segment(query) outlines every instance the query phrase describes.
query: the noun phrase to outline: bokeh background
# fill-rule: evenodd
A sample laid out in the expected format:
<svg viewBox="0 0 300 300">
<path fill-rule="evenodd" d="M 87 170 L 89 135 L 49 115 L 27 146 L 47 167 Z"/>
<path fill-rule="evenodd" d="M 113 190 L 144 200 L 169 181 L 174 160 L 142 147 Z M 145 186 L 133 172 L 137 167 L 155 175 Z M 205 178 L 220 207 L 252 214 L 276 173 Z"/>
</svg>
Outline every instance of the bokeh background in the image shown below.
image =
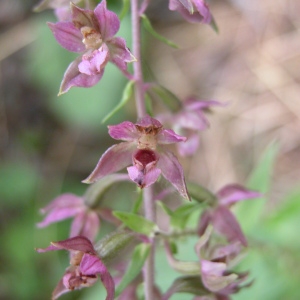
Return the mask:
<svg viewBox="0 0 300 300">
<path fill-rule="evenodd" d="M 153 0 L 147 12 L 156 30 L 179 46 L 179 50 L 173 49 L 151 37 L 147 32 L 143 33 L 145 44 L 143 54 L 146 77 L 165 86 L 182 99 L 194 95 L 204 100 L 212 99 L 226 102 L 227 106 L 209 111 L 210 128 L 201 134 L 201 148 L 193 158 L 181 160 L 187 171 L 187 177 L 215 191 L 226 183 L 237 182 L 264 193 L 265 197 L 239 204 L 235 209 L 249 240 L 249 252 L 240 265 L 240 270 L 249 270 L 253 285 L 237 294 L 232 299 L 300 300 L 299 284 L 300 280 L 300 121 L 299 88 L 300 42 L 300 2 L 296 0 L 254 0 L 208 1 L 219 28 L 218 35 L 208 26 L 185 23 L 176 13 L 167 11 L 167 0 Z M 35 225 L 42 218 L 37 211 L 62 192 L 84 193 L 86 186 L 80 181 L 88 175 L 103 152 L 112 142 L 107 133 L 106 125 L 100 121 L 120 100 L 126 81 L 114 66 L 108 66 L 101 83 L 90 89 L 73 89 L 65 95 L 56 97 L 64 70 L 75 56 L 61 48 L 55 41 L 45 22 L 56 20 L 50 10 L 35 15 L 31 9 L 39 1 L 31 0 L 0 0 L 0 7 L 0 216 L 0 299 L 49 299 L 51 292 L 67 265 L 68 256 L 64 253 L 38 255 L 33 248 L 47 246 L 51 240 L 65 239 L 68 235 L 69 221 L 38 230 Z M 104 289 L 99 284 L 93 288 L 65 295 L 62 299 L 100 299 Z M 125 119 L 135 120 L 133 100 L 120 112 L 110 119 L 109 123 L 116 123 Z M 115 191 L 107 197 L 120 209 L 126 209 L 131 200 Z M 176 274 L 166 267 L 167 273 L 157 275 L 157 282 L 164 291 Z M 130 46 L 130 18 L 124 18 L 119 35 L 124 36 Z M 120 1 L 108 1 L 109 7 L 120 13 Z M 187 241 L 181 252 L 189 254 L 193 252 Z M 191 299 L 191 295 L 179 295 L 173 299 Z M 162 253 L 157 263 L 166 264 Z M 110 229 L 104 224 L 101 235 Z"/>
</svg>

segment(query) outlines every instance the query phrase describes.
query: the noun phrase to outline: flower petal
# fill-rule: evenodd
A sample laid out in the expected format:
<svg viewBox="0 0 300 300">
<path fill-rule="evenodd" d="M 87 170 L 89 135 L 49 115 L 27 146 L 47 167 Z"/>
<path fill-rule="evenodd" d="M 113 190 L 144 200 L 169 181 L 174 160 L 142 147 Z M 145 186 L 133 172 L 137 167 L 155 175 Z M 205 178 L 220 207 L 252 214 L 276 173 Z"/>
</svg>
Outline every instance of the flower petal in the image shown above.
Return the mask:
<svg viewBox="0 0 300 300">
<path fill-rule="evenodd" d="M 160 152 L 160 156 L 157 165 L 157 167 L 161 169 L 162 173 L 162 174 L 179 192 L 183 197 L 188 199 L 189 201 L 190 199 L 186 186 L 185 181 L 183 170 L 181 165 L 178 160 L 174 154 L 168 151 Z"/>
<path fill-rule="evenodd" d="M 86 237 L 81 236 L 77 236 L 77 237 L 70 238 L 66 240 L 55 242 L 51 242 L 50 246 L 46 248 L 37 248 L 36 251 L 40 253 L 57 250 L 61 250 L 62 249 L 72 251 L 72 250 L 77 251 L 81 251 L 85 253 L 89 253 L 96 254 L 96 253 L 92 244 Z"/>
<path fill-rule="evenodd" d="M 213 100 L 199 100 L 198 98 L 190 97 L 184 103 L 185 108 L 192 111 L 206 109 L 204 108 L 209 108 L 212 106 L 225 106 L 228 104 Z"/>
<path fill-rule="evenodd" d="M 259 192 L 247 189 L 244 187 L 238 184 L 231 184 L 225 186 L 217 192 L 218 200 L 219 198 L 219 203 L 222 205 L 228 205 L 241 201 L 249 199 L 258 198 L 262 196 Z"/>
<path fill-rule="evenodd" d="M 54 199 L 48 206 L 41 210 L 42 213 L 47 215 L 43 221 L 37 224 L 38 227 L 45 227 L 52 223 L 56 222 L 72 217 L 81 212 L 85 209 L 82 198 L 72 194 L 64 194 Z"/>
<path fill-rule="evenodd" d="M 131 141 L 135 141 L 138 137 L 138 133 L 135 126 L 132 122 L 126 121 L 116 125 L 109 125 L 108 128 L 108 132 L 111 137 L 117 140 Z"/>
<path fill-rule="evenodd" d="M 110 60 L 122 71 L 126 71 L 127 69 L 127 63 L 128 63 L 136 61 L 136 59 L 129 50 L 126 46 L 126 42 L 123 38 L 117 37 L 112 39 L 107 43 L 110 53 Z"/>
<path fill-rule="evenodd" d="M 90 240 L 87 238 L 83 236 L 78 236 L 76 237 L 70 238 L 66 240 L 55 242 L 51 242 L 51 244 L 59 250 L 62 249 L 72 251 L 80 251 L 86 253 L 96 254 L 96 253 L 92 244 Z"/>
<path fill-rule="evenodd" d="M 184 6 L 192 15 L 194 9 L 193 7 L 192 0 L 170 0 L 169 3 L 169 9 L 172 10 L 177 10 L 180 5 Z"/>
<path fill-rule="evenodd" d="M 85 212 L 80 214 L 75 217 L 72 223 L 70 236 L 72 237 L 80 235 L 86 237 L 93 242 L 98 233 L 100 225 L 100 220 L 96 212 L 92 211 L 88 211 L 90 212 Z"/>
<path fill-rule="evenodd" d="M 47 24 L 48 26 L 51 30 L 54 36 L 57 41 L 61 46 L 69 51 L 74 52 L 82 52 L 85 50 L 85 46 L 82 42 L 82 35 L 80 31 L 76 28 L 72 22 L 64 22 L 52 23 L 48 22 Z"/>
<path fill-rule="evenodd" d="M 202 111 L 196 111 L 184 110 L 176 115 L 174 120 L 174 124 L 176 124 L 176 126 L 188 129 L 197 130 L 202 130 L 206 129 L 209 125 L 209 124 L 205 116 Z"/>
<path fill-rule="evenodd" d="M 199 134 L 197 133 L 193 133 L 192 131 L 191 135 L 190 133 L 186 142 L 177 144 L 177 148 L 180 155 L 180 156 L 184 157 L 191 156 L 196 152 L 199 146 L 200 140 Z"/>
<path fill-rule="evenodd" d="M 161 170 L 155 167 L 151 168 L 151 170 L 145 172 L 145 173 L 137 168 L 136 166 L 132 166 L 127 168 L 130 179 L 138 185 L 139 187 L 144 188 L 149 186 L 155 183 L 160 175 L 161 174 Z"/>
<path fill-rule="evenodd" d="M 80 271 L 85 275 L 95 275 L 99 274 L 102 282 L 106 289 L 107 293 L 107 295 L 106 300 L 113 300 L 114 298 L 114 289 L 115 291 L 114 283 L 113 279 L 109 273 L 106 267 L 99 258 L 98 256 L 93 255 L 85 254 L 82 259 L 80 265 Z"/>
<path fill-rule="evenodd" d="M 89 55 L 83 55 L 82 57 L 82 61 L 78 64 L 78 68 L 79 72 L 90 76 L 94 76 L 99 74 L 102 73 L 108 61 L 109 56 L 108 49 L 105 45 L 99 49 L 94 51 Z"/>
<path fill-rule="evenodd" d="M 235 217 L 231 212 L 229 209 L 224 206 L 218 206 L 212 214 L 212 222 L 214 226 L 217 231 L 225 236 L 226 236 L 229 241 L 230 242 L 239 241 L 245 246 L 247 246 L 247 241 L 242 231 L 240 226 Z"/>
<path fill-rule="evenodd" d="M 70 88 L 75 86 L 80 87 L 91 87 L 98 83 L 101 78 L 102 78 L 104 72 L 104 68 L 99 74 L 89 76 L 89 75 L 84 74 L 79 71 L 78 66 L 81 61 L 81 57 L 78 57 L 77 59 L 70 64 L 65 73 L 63 79 L 61 83 L 59 94 L 60 95 L 67 92 Z"/>
<path fill-rule="evenodd" d="M 79 29 L 83 27 L 88 27 L 96 29 L 97 28 L 97 24 L 94 19 L 94 15 L 92 10 L 84 9 L 81 8 L 75 5 L 75 4 L 71 2 L 70 4 L 71 8 L 72 18 L 73 24 Z"/>
<path fill-rule="evenodd" d="M 177 10 L 188 22 L 195 23 L 210 23 L 212 18 L 208 7 L 206 3 L 202 0 L 194 0 L 190 1 L 182 0 L 170 0 L 169 5 L 170 10 Z M 192 4 L 193 8 L 191 10 L 191 6 L 190 2 L 194 3 Z"/>
<path fill-rule="evenodd" d="M 52 293 L 52 298 L 53 300 L 58 299 L 61 295 L 66 293 L 70 291 L 65 285 L 64 286 L 63 280 L 62 278 L 58 283 L 53 292 Z"/>
<path fill-rule="evenodd" d="M 99 24 L 100 32 L 104 41 L 106 41 L 114 36 L 118 31 L 120 26 L 120 22 L 117 15 L 113 12 L 109 10 L 107 10 L 106 0 L 102 0 L 97 6 L 94 11 L 94 13 L 97 19 Z"/>
<path fill-rule="evenodd" d="M 129 142 L 124 142 L 112 146 L 103 154 L 95 168 L 88 178 L 83 181 L 85 183 L 92 183 L 98 180 L 107 175 L 118 171 L 131 164 L 132 159 L 132 155 L 136 144 Z"/>
<path fill-rule="evenodd" d="M 234 274 L 226 275 L 222 275 L 225 273 L 226 269 L 226 265 L 225 263 L 213 262 L 206 260 L 201 260 L 201 271 L 203 284 L 204 284 L 206 288 L 213 292 L 217 292 L 225 288 L 235 281 L 238 277 L 238 275 Z"/>
<path fill-rule="evenodd" d="M 169 129 L 164 129 L 160 131 L 157 136 L 157 142 L 160 144 L 170 144 L 180 142 L 184 142 L 188 139 L 187 138 L 176 134 L 173 130 Z"/>
</svg>

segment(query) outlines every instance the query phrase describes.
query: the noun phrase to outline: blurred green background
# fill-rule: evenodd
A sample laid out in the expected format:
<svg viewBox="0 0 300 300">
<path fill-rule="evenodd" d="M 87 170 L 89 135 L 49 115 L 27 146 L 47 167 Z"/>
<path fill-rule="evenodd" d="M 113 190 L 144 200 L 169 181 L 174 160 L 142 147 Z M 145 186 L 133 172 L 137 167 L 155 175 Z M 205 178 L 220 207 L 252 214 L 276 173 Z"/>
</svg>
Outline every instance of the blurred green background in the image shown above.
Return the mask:
<svg viewBox="0 0 300 300">
<path fill-rule="evenodd" d="M 199 154 L 190 160 L 182 160 L 189 178 L 215 190 L 228 182 L 238 182 L 265 193 L 264 199 L 252 200 L 236 206 L 236 211 L 249 240 L 249 252 L 239 267 L 242 270 L 249 270 L 253 285 L 237 294 L 232 299 L 295 300 L 300 299 L 300 244 L 298 236 L 300 225 L 300 189 L 299 185 L 300 147 L 300 108 L 298 96 L 300 49 L 298 32 L 300 25 L 296 12 L 300 10 L 299 1 L 250 1 L 209 1 L 220 29 L 218 36 L 207 26 L 185 24 L 176 14 L 168 13 L 166 2 L 154 0 L 148 12 L 156 30 L 178 44 L 181 48 L 175 51 L 148 36 L 144 54 L 146 76 L 163 84 L 182 98 L 194 94 L 206 99 L 217 99 L 229 103 L 225 109 L 210 115 L 211 128 L 204 133 Z M 100 121 L 120 100 L 126 81 L 115 66 L 108 65 L 101 83 L 90 89 L 75 88 L 61 97 L 56 97 L 64 70 L 75 56 L 60 47 L 55 41 L 45 22 L 55 20 L 51 10 L 36 15 L 30 10 L 38 1 L 0 0 L 0 148 L 1 154 L 0 177 L 1 225 L 0 270 L 0 299 L 6 300 L 49 299 L 52 291 L 68 264 L 67 253 L 36 254 L 34 247 L 46 247 L 51 240 L 65 239 L 68 235 L 70 222 L 66 221 L 41 230 L 34 225 L 42 219 L 37 211 L 62 192 L 84 193 L 86 186 L 80 182 L 88 175 L 103 152 L 113 141 L 107 134 L 106 125 Z M 160 250 L 157 264 L 165 272 L 158 272 L 156 280 L 162 290 L 166 290 L 176 275 L 167 265 L 164 254 Z M 61 299 L 100 299 L 104 297 L 103 288 L 99 284 L 89 289 L 64 295 Z M 109 120 L 110 124 L 129 119 L 135 121 L 134 102 L 129 102 L 125 108 Z M 130 17 L 123 19 L 119 35 L 126 37 L 127 45 L 131 44 Z M 116 192 L 113 196 L 117 207 L 125 209 L 132 204 L 126 196 Z M 180 252 L 180 257 L 193 256 L 193 241 L 186 240 Z M 120 12 L 120 1 L 108 1 L 110 8 Z M 191 299 L 191 295 L 176 295 L 172 299 Z M 101 235 L 110 228 L 104 226 Z"/>
</svg>

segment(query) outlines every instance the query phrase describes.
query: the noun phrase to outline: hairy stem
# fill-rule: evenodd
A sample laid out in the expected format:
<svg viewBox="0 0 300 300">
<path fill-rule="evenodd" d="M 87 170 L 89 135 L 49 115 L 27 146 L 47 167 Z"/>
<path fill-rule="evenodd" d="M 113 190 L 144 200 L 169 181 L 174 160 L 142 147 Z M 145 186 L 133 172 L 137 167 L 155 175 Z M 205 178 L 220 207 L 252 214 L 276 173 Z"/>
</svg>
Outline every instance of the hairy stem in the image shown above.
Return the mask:
<svg viewBox="0 0 300 300">
<path fill-rule="evenodd" d="M 133 54 L 137 60 L 133 66 L 134 70 L 135 88 L 135 98 L 138 118 L 141 118 L 146 115 L 146 111 L 144 97 L 143 76 L 142 72 L 141 57 L 141 50 L 140 27 L 140 17 L 139 13 L 138 0 L 131 0 L 131 6 L 132 28 L 132 32 L 133 44 L 132 46 Z"/>
</svg>

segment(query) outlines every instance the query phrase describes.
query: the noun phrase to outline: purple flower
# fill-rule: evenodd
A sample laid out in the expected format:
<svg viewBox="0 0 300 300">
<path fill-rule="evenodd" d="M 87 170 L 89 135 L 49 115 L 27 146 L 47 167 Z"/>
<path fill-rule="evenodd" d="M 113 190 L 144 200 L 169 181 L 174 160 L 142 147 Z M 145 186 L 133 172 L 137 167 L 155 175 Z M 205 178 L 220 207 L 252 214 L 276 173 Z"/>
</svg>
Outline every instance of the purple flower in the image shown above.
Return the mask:
<svg viewBox="0 0 300 300">
<path fill-rule="evenodd" d="M 56 198 L 47 206 L 40 211 L 46 215 L 45 219 L 41 222 L 36 225 L 39 227 L 45 227 L 52 223 L 60 221 L 69 218 L 74 217 L 72 224 L 70 233 L 70 237 L 81 235 L 86 237 L 93 241 L 97 234 L 99 229 L 100 223 L 99 217 L 97 213 L 85 205 L 83 197 L 79 197 L 73 194 L 66 193 L 68 194 L 63 194 Z"/>
<path fill-rule="evenodd" d="M 230 299 L 229 295 L 237 292 L 241 287 L 241 283 L 247 279 L 248 273 L 234 273 L 228 270 L 240 253 L 241 248 L 240 246 L 240 242 L 236 242 L 225 246 L 220 246 L 213 249 L 209 243 L 211 231 L 208 229 L 200 239 L 195 248 L 200 261 L 201 277 L 204 286 L 218 299 Z"/>
<path fill-rule="evenodd" d="M 113 36 L 118 32 L 120 26 L 120 22 L 117 16 L 114 12 L 107 10 L 106 4 L 106 0 L 104 0 L 93 10 L 82 9 L 71 3 L 71 8 L 72 22 L 68 21 L 48 24 L 59 44 L 66 49 L 73 52 L 81 53 L 83 54 L 70 64 L 64 75 L 61 85 L 59 94 L 66 93 L 72 86 L 85 87 L 90 87 L 96 84 L 101 78 L 104 72 L 104 69 L 108 61 L 114 63 L 122 72 L 128 76 L 127 69 L 127 63 L 136 60 L 126 46 L 126 41 L 122 38 Z"/>
<path fill-rule="evenodd" d="M 211 222 L 217 231 L 223 235 L 231 242 L 237 241 L 241 242 L 245 246 L 247 246 L 247 241 L 244 235 L 238 222 L 233 214 L 230 210 L 229 207 L 233 204 L 240 201 L 257 198 L 262 195 L 258 192 L 249 190 L 240 185 L 236 184 L 231 184 L 225 186 L 216 193 L 216 196 L 218 200 L 218 204 L 212 209 L 204 211 L 200 219 L 198 227 L 199 233 L 201 236 Z"/>
<path fill-rule="evenodd" d="M 65 273 L 53 292 L 52 299 L 56 299 L 63 294 L 73 290 L 91 286 L 96 282 L 99 275 L 102 282 L 107 292 L 106 300 L 114 300 L 114 282 L 106 267 L 98 256 L 91 242 L 86 237 L 78 236 L 62 241 L 52 242 L 50 246 L 44 249 L 40 248 L 36 249 L 39 253 L 56 250 L 62 250 L 62 249 L 70 251 L 70 266 L 66 269 Z"/>
<path fill-rule="evenodd" d="M 183 103 L 183 107 L 181 111 L 174 115 L 169 118 L 174 125 L 174 129 L 182 134 L 188 138 L 186 143 L 182 143 L 178 144 L 178 150 L 180 155 L 184 157 L 193 155 L 197 150 L 199 146 L 199 132 L 205 129 L 210 125 L 204 114 L 204 110 L 209 108 L 213 106 L 221 106 L 225 104 L 212 100 L 207 101 L 199 100 L 195 98 L 189 98 Z"/>
<path fill-rule="evenodd" d="M 162 125 L 158 120 L 154 119 L 147 115 L 135 124 L 128 121 L 116 125 L 108 126 L 111 138 L 126 141 L 112 146 L 103 154 L 91 175 L 83 182 L 88 183 L 92 183 L 109 174 L 118 171 L 131 164 L 134 165 L 127 168 L 130 179 L 136 183 L 141 188 L 147 187 L 153 184 L 158 178 L 162 174 L 168 181 L 172 183 L 182 196 L 189 199 L 189 197 L 186 186 L 182 167 L 174 154 L 164 149 L 164 145 L 174 143 L 186 141 L 186 138 L 178 135 L 172 130 L 163 129 Z"/>
<path fill-rule="evenodd" d="M 188 22 L 197 23 L 203 23 L 208 24 L 212 21 L 212 17 L 208 6 L 204 0 L 169 0 L 169 9 L 173 11 L 177 10 Z"/>
</svg>

